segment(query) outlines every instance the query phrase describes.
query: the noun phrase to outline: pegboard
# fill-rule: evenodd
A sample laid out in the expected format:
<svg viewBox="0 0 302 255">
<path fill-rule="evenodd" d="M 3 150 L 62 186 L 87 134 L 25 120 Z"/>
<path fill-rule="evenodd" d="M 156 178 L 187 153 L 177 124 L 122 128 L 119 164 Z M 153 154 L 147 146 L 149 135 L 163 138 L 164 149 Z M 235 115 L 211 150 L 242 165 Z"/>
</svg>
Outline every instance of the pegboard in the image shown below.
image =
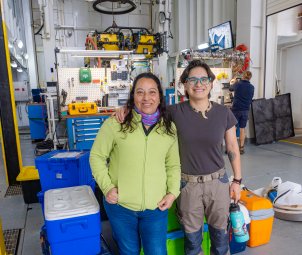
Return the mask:
<svg viewBox="0 0 302 255">
<path fill-rule="evenodd" d="M 66 105 L 67 105 L 73 101 L 77 101 L 76 98 L 79 97 L 87 97 L 87 102 L 93 102 L 97 100 L 101 100 L 103 95 L 106 90 L 105 81 L 105 76 L 107 79 L 107 83 L 111 84 L 111 79 L 110 74 L 111 70 L 109 68 L 105 71 L 105 68 L 90 68 L 91 72 L 92 82 L 90 83 L 79 83 L 79 68 L 58 68 L 58 84 L 60 97 L 63 89 L 67 92 Z M 107 77 L 105 74 L 107 71 Z M 101 86 L 101 82 L 104 84 Z"/>
</svg>

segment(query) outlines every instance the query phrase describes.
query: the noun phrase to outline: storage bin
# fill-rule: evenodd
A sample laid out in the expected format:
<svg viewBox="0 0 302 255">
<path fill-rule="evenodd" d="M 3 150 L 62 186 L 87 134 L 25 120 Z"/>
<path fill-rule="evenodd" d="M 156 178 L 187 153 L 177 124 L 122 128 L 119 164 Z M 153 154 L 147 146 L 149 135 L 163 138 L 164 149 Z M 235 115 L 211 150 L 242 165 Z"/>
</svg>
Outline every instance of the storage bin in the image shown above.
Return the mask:
<svg viewBox="0 0 302 255">
<path fill-rule="evenodd" d="M 272 204 L 268 199 L 259 196 L 255 194 L 248 190 L 242 190 L 241 193 L 240 203 L 241 203 L 248 209 L 251 220 L 249 233 L 250 235 L 250 239 L 247 243 L 248 247 L 253 247 L 265 244 L 269 242 L 272 230 L 274 215 Z"/>
<path fill-rule="evenodd" d="M 45 222 L 47 233 L 47 237 L 50 244 L 51 254 L 54 255 L 96 255 L 100 253 L 101 249 L 100 237 L 101 229 L 99 206 L 91 188 L 86 185 L 82 186 L 73 187 L 49 190 L 45 192 L 45 208 Z"/>
<path fill-rule="evenodd" d="M 37 193 L 42 190 L 41 189 L 38 170 L 33 166 L 27 166 L 22 168 L 20 173 L 19 174 L 16 179 L 17 181 L 21 182 L 23 196 L 24 202 L 28 204 L 32 203 L 36 203 L 38 202 Z"/>
<path fill-rule="evenodd" d="M 35 163 L 40 175 L 40 180 L 43 192 L 44 192 L 50 189 L 62 188 L 83 185 L 90 185 L 94 191 L 95 186 L 95 182 L 93 178 L 89 162 L 89 151 L 81 151 L 77 150 L 73 151 L 59 150 L 55 150 L 43 155 L 36 158 Z"/>
<path fill-rule="evenodd" d="M 181 230 L 171 232 L 167 233 L 167 255 L 184 255 L 184 232 Z M 204 226 L 203 239 L 202 245 L 203 253 L 205 255 L 210 255 L 210 246 L 211 246 L 209 234 L 208 230 L 208 226 L 205 222 Z M 142 249 L 141 254 L 141 255 L 145 254 L 144 253 Z"/>
</svg>

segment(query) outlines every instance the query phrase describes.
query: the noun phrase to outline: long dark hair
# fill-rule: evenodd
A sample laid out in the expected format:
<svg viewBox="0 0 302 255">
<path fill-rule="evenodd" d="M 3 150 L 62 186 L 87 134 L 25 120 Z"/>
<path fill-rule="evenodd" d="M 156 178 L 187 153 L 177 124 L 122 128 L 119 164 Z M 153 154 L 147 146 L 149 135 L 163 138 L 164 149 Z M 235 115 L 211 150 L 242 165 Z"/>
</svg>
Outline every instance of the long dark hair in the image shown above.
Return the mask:
<svg viewBox="0 0 302 255">
<path fill-rule="evenodd" d="M 213 73 L 208 65 L 204 62 L 200 60 L 194 60 L 189 63 L 189 64 L 185 69 L 181 75 L 180 77 L 180 81 L 183 85 L 186 82 L 190 72 L 193 68 L 200 67 L 205 69 L 209 78 L 211 78 L 211 81 L 212 83 L 215 79 L 216 78 L 214 73 Z M 189 97 L 189 96 L 187 92 L 185 90 L 185 94 L 188 99 Z M 209 99 L 210 97 L 210 92 L 209 94 Z"/>
<path fill-rule="evenodd" d="M 126 106 L 129 111 L 125 118 L 123 123 L 121 123 L 121 131 L 125 133 L 128 132 L 133 132 L 136 127 L 138 123 L 133 123 L 133 116 L 132 109 L 133 111 L 135 105 L 134 102 L 134 96 L 135 90 L 137 83 L 140 79 L 145 78 L 152 79 L 157 84 L 157 88 L 159 92 L 160 102 L 159 106 L 158 107 L 160 115 L 159 120 L 159 127 L 164 127 L 164 132 L 169 135 L 174 136 L 175 132 L 175 131 L 172 127 L 172 122 L 170 117 L 166 110 L 165 97 L 164 99 L 163 90 L 160 81 L 157 76 L 151 73 L 147 72 L 146 73 L 142 73 L 137 76 L 134 81 L 133 84 L 132 88 L 130 92 L 130 96 L 127 102 Z"/>
</svg>

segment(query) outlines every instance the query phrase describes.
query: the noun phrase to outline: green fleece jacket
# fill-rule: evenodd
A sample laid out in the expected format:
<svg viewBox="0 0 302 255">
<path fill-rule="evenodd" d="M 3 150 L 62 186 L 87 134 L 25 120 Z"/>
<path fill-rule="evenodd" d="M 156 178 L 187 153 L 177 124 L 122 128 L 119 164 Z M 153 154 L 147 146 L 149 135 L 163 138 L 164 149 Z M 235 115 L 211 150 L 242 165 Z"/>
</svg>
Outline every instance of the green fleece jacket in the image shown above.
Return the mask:
<svg viewBox="0 0 302 255">
<path fill-rule="evenodd" d="M 154 210 L 158 207 L 158 203 L 167 193 L 171 193 L 177 197 L 180 191 L 180 164 L 177 135 L 171 136 L 164 133 L 162 128 L 157 129 L 158 125 L 154 127 L 150 133 L 146 137 L 141 121 L 141 116 L 133 110 L 133 122 L 136 127 L 134 131 L 125 133 L 120 131 L 121 126 L 113 117 L 106 120 L 99 131 L 90 153 L 90 163 L 92 171 L 96 181 L 104 194 L 106 195 L 109 190 L 114 187 L 118 187 L 118 204 L 131 210 L 138 211 L 142 211 L 146 209 Z M 173 123 L 173 127 L 176 134 L 176 129 Z M 107 159 L 111 160 L 108 166 Z"/>
</svg>

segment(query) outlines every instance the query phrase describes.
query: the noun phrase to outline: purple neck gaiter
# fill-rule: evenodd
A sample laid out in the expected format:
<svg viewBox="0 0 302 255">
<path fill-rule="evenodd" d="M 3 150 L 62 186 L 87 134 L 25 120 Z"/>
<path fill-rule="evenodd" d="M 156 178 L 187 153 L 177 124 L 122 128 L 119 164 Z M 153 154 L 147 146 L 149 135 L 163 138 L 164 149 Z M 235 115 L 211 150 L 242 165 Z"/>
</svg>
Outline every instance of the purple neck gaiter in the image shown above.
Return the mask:
<svg viewBox="0 0 302 255">
<path fill-rule="evenodd" d="M 142 122 L 144 125 L 151 126 L 157 123 L 159 119 L 159 110 L 157 109 L 155 113 L 151 114 L 146 114 L 140 111 L 139 111 L 137 107 L 134 107 L 135 111 L 142 116 Z"/>
</svg>

